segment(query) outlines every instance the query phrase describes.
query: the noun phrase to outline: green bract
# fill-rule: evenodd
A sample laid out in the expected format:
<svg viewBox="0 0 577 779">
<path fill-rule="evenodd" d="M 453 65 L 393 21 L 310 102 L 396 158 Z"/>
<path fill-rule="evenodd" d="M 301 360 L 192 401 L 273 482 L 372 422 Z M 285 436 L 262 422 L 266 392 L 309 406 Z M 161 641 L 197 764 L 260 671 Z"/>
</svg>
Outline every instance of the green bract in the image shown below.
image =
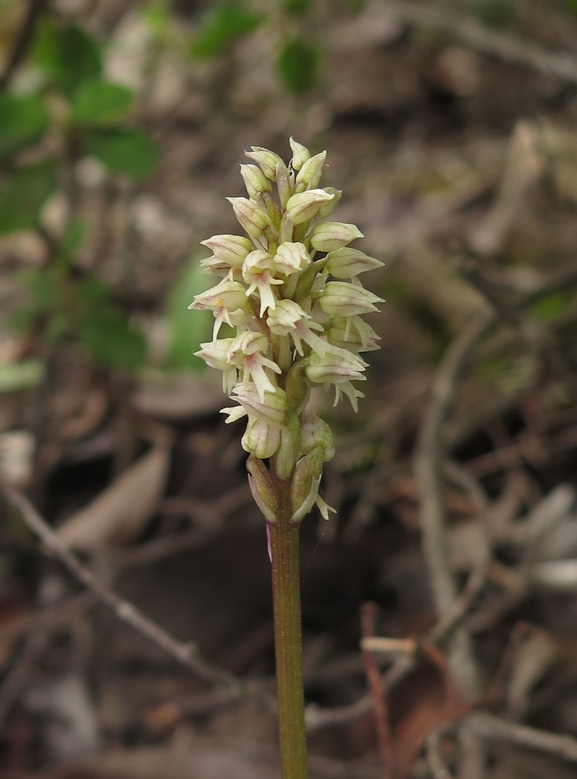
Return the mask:
<svg viewBox="0 0 577 779">
<path fill-rule="evenodd" d="M 248 465 L 251 487 L 257 503 L 269 522 L 276 523 L 274 485 L 289 479 L 291 522 L 299 522 L 316 502 L 325 518 L 329 508 L 317 494 L 324 463 L 335 454 L 329 425 L 305 409 L 311 386 L 335 387 L 335 404 L 346 394 L 355 410 L 361 393 L 352 382 L 365 380 L 366 363 L 358 353 L 375 349 L 378 337 L 360 315 L 377 310 L 374 304 L 382 300 L 361 286 L 357 275 L 383 264 L 347 245 L 363 235 L 355 225 L 325 221 L 341 193 L 336 189 L 319 187 L 327 152 L 311 156 L 309 150 L 291 139 L 293 158 L 287 167 L 277 154 L 256 146 L 247 155 L 254 164 L 240 166 L 249 197 L 228 198 L 239 222 L 250 238 L 220 234 L 202 242 L 214 253 L 201 263 L 207 271 L 224 277 L 216 286 L 196 296 L 190 308 L 213 311 L 216 320 L 212 342 L 204 343 L 196 354 L 212 367 L 222 370 L 224 391 L 240 405 L 223 409 L 229 423 L 246 415 L 247 423 L 241 446 L 251 454 Z M 217 338 L 223 321 L 236 329 L 235 337 Z M 276 183 L 277 199 L 273 195 L 272 183 Z"/>
</svg>

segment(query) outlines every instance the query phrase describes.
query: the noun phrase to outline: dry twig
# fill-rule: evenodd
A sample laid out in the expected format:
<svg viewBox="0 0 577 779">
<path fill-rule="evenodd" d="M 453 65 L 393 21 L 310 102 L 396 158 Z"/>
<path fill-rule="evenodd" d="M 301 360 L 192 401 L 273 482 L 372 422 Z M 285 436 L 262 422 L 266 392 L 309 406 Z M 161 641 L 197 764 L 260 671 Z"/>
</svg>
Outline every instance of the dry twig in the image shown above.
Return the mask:
<svg viewBox="0 0 577 779">
<path fill-rule="evenodd" d="M 437 372 L 432 385 L 432 399 L 420 432 L 415 461 L 415 470 L 419 485 L 421 497 L 420 519 L 423 537 L 423 549 L 430 573 L 434 604 L 439 620 L 445 618 L 448 613 L 452 613 L 457 596 L 457 591 L 450 560 L 446 524 L 446 513 L 443 494 L 443 468 L 445 457 L 445 449 L 443 439 L 443 426 L 449 414 L 456 392 L 459 377 L 472 350 L 494 321 L 494 315 L 484 312 L 476 317 L 450 347 Z M 462 694 L 470 698 L 477 694 L 479 685 L 468 634 L 462 629 L 455 633 L 449 654 L 452 672 L 459 685 Z"/>
<path fill-rule="evenodd" d="M 146 617 L 132 604 L 106 588 L 65 546 L 27 498 L 19 490 L 2 483 L 1 488 L 8 501 L 16 508 L 27 525 L 46 545 L 75 577 L 102 601 L 112 609 L 118 618 L 148 638 L 203 680 L 212 684 L 218 684 L 239 689 L 240 695 L 241 684 L 233 675 L 204 661 L 198 654 L 194 645 L 182 643 Z"/>
<path fill-rule="evenodd" d="M 487 739 L 512 741 L 518 745 L 551 753 L 569 761 L 577 762 L 577 739 L 567 735 L 557 734 L 512 722 L 486 712 L 477 712 L 469 715 L 468 720 L 479 734 Z"/>
<path fill-rule="evenodd" d="M 389 0 L 378 7 L 381 13 L 389 14 L 406 23 L 419 25 L 446 32 L 461 39 L 469 46 L 487 54 L 498 57 L 506 61 L 530 67 L 544 74 L 555 77 L 565 82 L 577 83 L 577 60 L 568 52 L 559 53 L 548 51 L 540 46 L 512 35 L 488 29 L 469 18 L 465 18 L 437 7 L 431 7 L 427 4 L 419 4 L 406 0 Z"/>
<path fill-rule="evenodd" d="M 395 767 L 388 713 L 385 697 L 385 691 L 380 671 L 368 649 L 362 648 L 362 655 L 372 704 L 375 727 L 380 751 L 383 762 L 385 779 L 393 779 L 395 774 Z M 363 639 L 374 637 L 374 626 L 376 611 L 376 604 L 368 602 L 361 605 L 361 622 Z"/>
</svg>

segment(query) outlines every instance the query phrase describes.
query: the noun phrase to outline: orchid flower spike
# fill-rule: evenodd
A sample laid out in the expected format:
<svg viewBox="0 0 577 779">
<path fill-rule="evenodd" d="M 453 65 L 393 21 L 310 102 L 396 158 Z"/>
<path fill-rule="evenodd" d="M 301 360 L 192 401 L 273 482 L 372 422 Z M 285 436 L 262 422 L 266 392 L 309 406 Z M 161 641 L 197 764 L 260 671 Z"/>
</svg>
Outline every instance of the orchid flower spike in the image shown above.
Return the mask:
<svg viewBox="0 0 577 779">
<path fill-rule="evenodd" d="M 323 464 L 334 455 L 331 431 L 325 422 L 305 409 L 312 385 L 328 387 L 335 386 L 335 405 L 346 395 L 355 410 L 362 394 L 352 382 L 364 381 L 366 364 L 359 353 L 376 349 L 378 336 L 360 316 L 375 311 L 382 299 L 362 287 L 357 275 L 382 266 L 381 262 L 348 245 L 363 235 L 355 225 L 326 220 L 341 198 L 338 189 L 319 187 L 327 152 L 312 156 L 307 148 L 290 138 L 293 157 L 287 166 L 277 154 L 257 146 L 247 153 L 251 163 L 240 167 L 249 198 L 228 198 L 245 235 L 217 235 L 202 242 L 214 255 L 201 263 L 206 271 L 224 277 L 216 286 L 196 296 L 190 308 L 212 310 L 216 319 L 212 342 L 204 343 L 197 355 L 222 372 L 224 389 L 237 406 L 223 409 L 230 423 L 246 415 L 248 425 L 240 443 L 250 455 L 247 466 L 253 493 L 268 522 L 276 522 L 278 484 L 288 484 L 291 522 L 298 523 L 316 503 L 325 519 L 330 509 L 318 494 Z M 217 338 L 222 322 L 236 329 L 235 337 Z"/>
</svg>

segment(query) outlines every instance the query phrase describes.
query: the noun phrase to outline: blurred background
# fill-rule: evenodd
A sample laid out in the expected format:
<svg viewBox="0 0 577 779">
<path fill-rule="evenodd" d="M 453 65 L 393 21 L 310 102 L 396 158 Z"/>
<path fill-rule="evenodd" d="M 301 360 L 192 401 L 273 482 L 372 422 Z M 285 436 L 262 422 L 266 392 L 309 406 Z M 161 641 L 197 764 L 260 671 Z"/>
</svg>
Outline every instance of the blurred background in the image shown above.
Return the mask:
<svg viewBox="0 0 577 779">
<path fill-rule="evenodd" d="M 239 230 L 225 196 L 243 195 L 238 165 L 252 144 L 289 157 L 288 136 L 328 156 L 323 183 L 344 190 L 335 219 L 358 224 L 365 236 L 357 247 L 387 264 L 367 275 L 366 286 L 387 300 L 369 322 L 383 340 L 371 363 L 359 414 L 320 395 L 318 407 L 335 432 L 337 455 L 327 467 L 321 492 L 338 513 L 327 523 L 313 512 L 301 529 L 305 683 L 313 778 L 366 779 L 389 776 L 485 778 L 577 777 L 577 456 L 577 4 L 574 0 L 151 0 L 0 0 L 0 478 L 5 486 L 0 519 L 0 778 L 263 779 L 280 776 L 276 743 L 272 607 L 264 522 L 247 489 L 240 425 L 223 425 L 220 379 L 192 354 L 212 333 L 212 314 L 186 310 L 193 297 L 214 282 L 199 271 L 203 238 Z M 366 679 L 370 670 L 379 669 L 389 713 L 393 758 L 377 739 Z M 360 639 L 373 631 L 380 637 L 412 639 L 361 653 Z M 366 602 L 377 603 L 375 626 L 359 616 Z M 83 569 L 72 573 L 62 562 L 72 549 Z"/>
</svg>

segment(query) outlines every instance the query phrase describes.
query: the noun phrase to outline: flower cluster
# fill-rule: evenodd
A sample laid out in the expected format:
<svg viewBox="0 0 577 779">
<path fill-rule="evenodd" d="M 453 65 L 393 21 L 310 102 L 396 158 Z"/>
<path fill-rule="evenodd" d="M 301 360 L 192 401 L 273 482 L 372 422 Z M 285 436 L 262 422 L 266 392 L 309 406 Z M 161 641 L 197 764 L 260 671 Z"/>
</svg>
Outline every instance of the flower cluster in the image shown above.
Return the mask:
<svg viewBox="0 0 577 779">
<path fill-rule="evenodd" d="M 383 264 L 348 245 L 363 235 L 354 224 L 326 221 L 338 203 L 342 192 L 331 187 L 319 188 L 326 152 L 312 156 L 306 147 L 290 139 L 293 156 L 288 166 L 274 152 L 255 146 L 246 156 L 254 163 L 240 166 L 249 197 L 228 198 L 246 236 L 218 235 L 201 242 L 214 253 L 201 263 L 207 272 L 223 278 L 216 286 L 196 296 L 191 308 L 215 312 L 213 341 L 202 344 L 198 356 L 223 373 L 224 391 L 239 405 L 223 409 L 229 423 L 246 415 L 248 420 L 241 446 L 251 454 L 247 465 L 251 487 L 257 503 L 270 523 L 278 520 L 280 481 L 290 484 L 290 520 L 300 521 L 316 501 L 326 518 L 328 507 L 317 494 L 323 465 L 334 453 L 330 428 L 319 417 L 306 411 L 311 385 L 335 386 L 335 405 L 345 395 L 357 411 L 357 398 L 364 396 L 352 383 L 365 380 L 364 371 L 367 365 L 359 353 L 377 349 L 377 335 L 360 316 L 377 310 L 375 304 L 382 300 L 362 286 L 357 276 Z M 235 329 L 235 337 L 218 338 L 223 322 Z M 273 196 L 273 182 L 276 186 L 277 200 Z"/>
</svg>

